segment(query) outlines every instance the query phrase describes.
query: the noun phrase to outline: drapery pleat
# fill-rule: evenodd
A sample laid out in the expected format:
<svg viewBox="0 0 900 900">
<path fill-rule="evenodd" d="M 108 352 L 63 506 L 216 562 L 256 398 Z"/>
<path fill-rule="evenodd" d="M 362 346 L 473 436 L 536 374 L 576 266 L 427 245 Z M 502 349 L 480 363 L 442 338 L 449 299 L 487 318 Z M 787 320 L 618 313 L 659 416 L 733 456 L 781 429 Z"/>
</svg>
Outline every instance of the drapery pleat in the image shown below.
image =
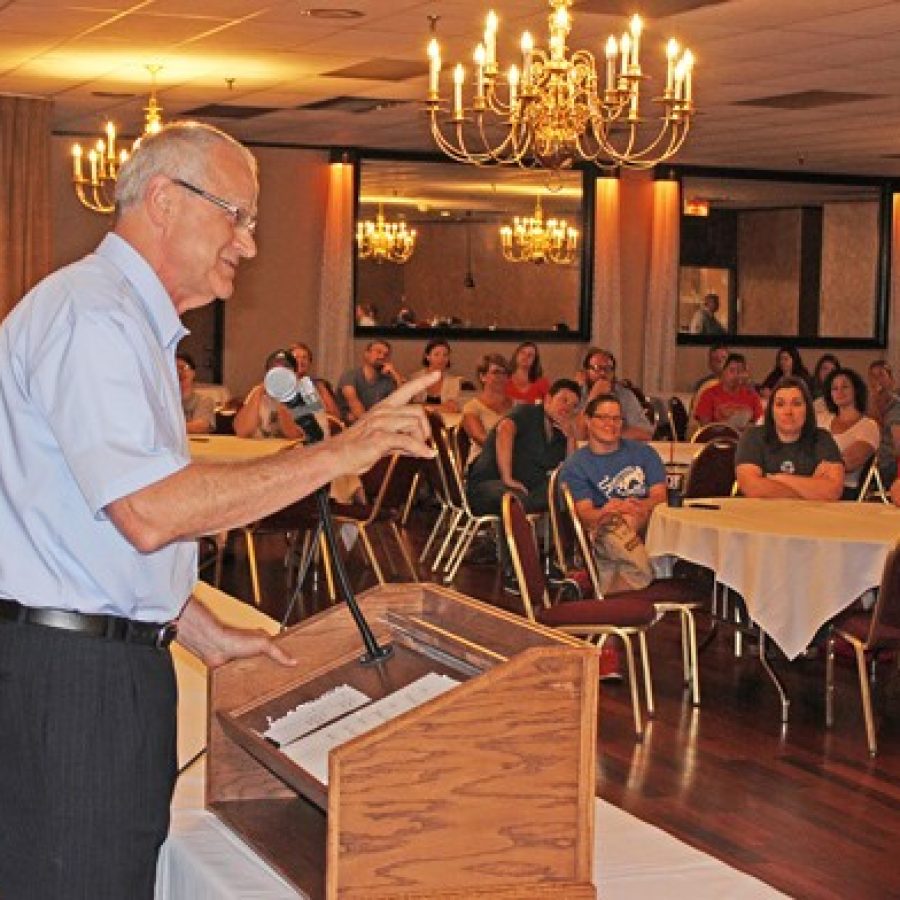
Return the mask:
<svg viewBox="0 0 900 900">
<path fill-rule="evenodd" d="M 621 303 L 620 250 L 620 184 L 617 178 L 597 178 L 595 185 L 595 212 L 593 294 L 594 299 L 591 326 L 591 344 L 610 350 L 619 359 L 622 354 L 622 326 Z"/>
<path fill-rule="evenodd" d="M 646 393 L 662 396 L 669 395 L 674 388 L 675 376 L 677 325 L 676 304 L 678 285 L 679 244 L 679 189 L 676 181 L 659 180 L 654 183 L 650 271 L 646 310 L 645 350 L 643 369 L 642 387 Z"/>
<path fill-rule="evenodd" d="M 0 183 L 3 187 L 0 203 L 0 319 L 4 318 L 25 293 L 49 271 L 51 263 L 50 157 L 50 117 L 52 102 L 48 100 L 11 96 L 0 96 Z"/>
<path fill-rule="evenodd" d="M 352 364 L 352 292 L 353 238 L 353 169 L 351 165 L 333 162 L 329 167 L 329 179 L 319 303 L 317 355 L 316 367 L 319 372 L 341 373 Z"/>
</svg>

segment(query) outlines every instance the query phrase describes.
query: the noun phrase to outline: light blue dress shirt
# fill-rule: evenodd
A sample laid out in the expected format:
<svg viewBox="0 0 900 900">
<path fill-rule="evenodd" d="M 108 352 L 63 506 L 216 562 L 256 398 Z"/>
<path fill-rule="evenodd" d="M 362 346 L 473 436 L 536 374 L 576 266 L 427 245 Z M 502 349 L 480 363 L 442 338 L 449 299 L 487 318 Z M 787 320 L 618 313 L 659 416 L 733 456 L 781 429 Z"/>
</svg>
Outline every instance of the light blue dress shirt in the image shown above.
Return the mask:
<svg viewBox="0 0 900 900">
<path fill-rule="evenodd" d="M 190 460 L 174 357 L 178 342 L 186 332 L 163 285 L 146 261 L 124 239 L 108 234 L 95 253 L 47 277 L 18 304 L 0 327 L 0 596 L 32 606 L 111 614 L 147 621 L 167 621 L 178 614 L 196 582 L 196 542 L 179 540 L 153 553 L 139 553 L 104 514 L 106 505 L 183 469 Z"/>
</svg>

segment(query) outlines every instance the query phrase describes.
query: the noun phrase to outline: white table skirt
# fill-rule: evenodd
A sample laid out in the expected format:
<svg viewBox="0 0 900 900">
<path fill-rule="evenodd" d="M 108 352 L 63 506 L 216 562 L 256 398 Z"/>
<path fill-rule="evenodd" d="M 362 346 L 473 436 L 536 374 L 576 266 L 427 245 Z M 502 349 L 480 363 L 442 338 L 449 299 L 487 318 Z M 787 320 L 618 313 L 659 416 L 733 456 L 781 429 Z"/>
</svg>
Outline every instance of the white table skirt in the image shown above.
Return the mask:
<svg viewBox="0 0 900 900">
<path fill-rule="evenodd" d="M 656 507 L 645 539 L 651 557 L 676 556 L 713 569 L 718 580 L 742 594 L 752 619 L 777 642 L 790 660 L 805 650 L 820 627 L 864 592 L 879 584 L 886 556 L 900 537 L 900 510 L 880 504 L 729 498 L 711 500 L 719 509 Z"/>
<path fill-rule="evenodd" d="M 671 900 L 751 900 L 784 897 L 773 888 L 619 809 L 598 799 L 595 808 L 595 851 L 594 882 L 603 900 L 644 900 L 649 897 L 665 897 Z M 160 854 L 155 900 L 294 900 L 301 896 L 249 847 L 204 808 L 205 757 L 200 759 L 179 778 L 173 802 L 172 828 Z M 176 644 L 173 648 L 179 691 L 179 766 L 192 758 L 205 746 L 207 713 L 206 668 L 197 658 Z M 194 593 L 229 624 L 247 628 L 263 628 L 274 635 L 279 625 L 256 609 L 201 582 Z"/>
</svg>

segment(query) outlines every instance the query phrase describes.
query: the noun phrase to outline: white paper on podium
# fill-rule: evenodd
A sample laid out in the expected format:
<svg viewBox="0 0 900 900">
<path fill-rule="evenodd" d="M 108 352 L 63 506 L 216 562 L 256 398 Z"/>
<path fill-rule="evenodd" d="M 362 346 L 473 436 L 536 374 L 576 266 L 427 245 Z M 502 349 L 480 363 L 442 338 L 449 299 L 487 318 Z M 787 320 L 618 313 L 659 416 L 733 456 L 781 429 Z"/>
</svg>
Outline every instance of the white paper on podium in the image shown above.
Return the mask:
<svg viewBox="0 0 900 900">
<path fill-rule="evenodd" d="M 269 728 L 263 733 L 263 737 L 282 747 L 315 730 L 371 702 L 371 698 L 346 683 L 332 689 L 314 700 L 303 703 L 279 718 L 269 720 Z"/>
<path fill-rule="evenodd" d="M 328 784 L 328 755 L 331 750 L 355 737 L 371 730 L 405 712 L 415 708 L 455 687 L 459 682 L 447 676 L 432 672 L 378 701 L 369 704 L 281 748 L 284 754 L 324 784 Z"/>
</svg>

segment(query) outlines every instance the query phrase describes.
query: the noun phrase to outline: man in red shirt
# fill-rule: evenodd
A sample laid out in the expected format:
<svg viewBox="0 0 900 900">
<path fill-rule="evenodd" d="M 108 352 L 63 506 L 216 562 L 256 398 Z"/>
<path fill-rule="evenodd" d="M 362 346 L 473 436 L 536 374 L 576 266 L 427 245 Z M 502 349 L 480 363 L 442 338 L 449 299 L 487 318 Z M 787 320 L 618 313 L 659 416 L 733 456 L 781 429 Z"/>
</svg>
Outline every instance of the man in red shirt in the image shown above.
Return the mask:
<svg viewBox="0 0 900 900">
<path fill-rule="evenodd" d="M 694 416 L 701 426 L 714 422 L 726 423 L 740 430 L 761 418 L 763 411 L 760 399 L 754 390 L 745 384 L 746 360 L 742 354 L 730 353 L 721 374 L 719 383 L 705 390 L 699 399 L 694 411 Z"/>
</svg>

